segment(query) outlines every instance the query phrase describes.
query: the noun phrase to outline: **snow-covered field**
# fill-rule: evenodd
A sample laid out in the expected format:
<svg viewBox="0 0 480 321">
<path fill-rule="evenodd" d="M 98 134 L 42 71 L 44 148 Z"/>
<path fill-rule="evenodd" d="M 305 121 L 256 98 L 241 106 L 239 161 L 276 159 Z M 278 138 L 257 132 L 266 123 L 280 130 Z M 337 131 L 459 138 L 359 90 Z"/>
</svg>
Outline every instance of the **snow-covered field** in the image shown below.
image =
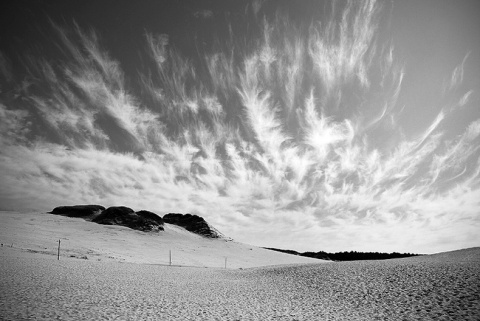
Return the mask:
<svg viewBox="0 0 480 321">
<path fill-rule="evenodd" d="M 198 238 L 171 226 L 167 228 L 164 235 L 147 236 L 125 228 L 102 226 L 80 220 L 44 214 L 1 213 L 0 284 L 0 320 L 276 320 L 477 320 L 480 313 L 480 248 L 476 248 L 419 257 L 381 261 L 365 261 L 334 263 L 301 264 L 304 258 L 271 252 L 230 241 Z M 173 261 L 189 266 L 168 266 L 168 249 L 163 250 L 162 246 L 175 247 Z M 65 246 L 63 256 L 57 261 L 55 240 L 60 238 Z M 223 254 L 228 257 L 229 268 L 224 269 Z M 158 264 L 121 263 L 126 261 Z M 265 266 L 269 263 L 287 265 Z M 79 259 L 85 254 L 88 259 Z M 150 249 L 153 245 L 161 248 Z"/>
<path fill-rule="evenodd" d="M 320 263 L 324 261 L 276 252 L 240 243 L 227 239 L 210 239 L 189 232 L 182 228 L 175 225 L 165 224 L 165 232 L 142 232 L 119 226 L 100 225 L 80 218 L 72 218 L 45 213 L 30 213 L 0 212 L 0 242 L 17 250 L 15 255 L 25 255 L 25 253 L 43 253 L 57 258 L 58 240 L 60 240 L 60 260 L 73 259 L 84 259 L 96 261 L 114 261 L 135 263 L 170 264 L 170 251 L 173 265 L 204 267 L 225 267 L 225 257 L 227 262 L 227 268 L 244 268 L 283 264 L 308 263 Z"/>
</svg>

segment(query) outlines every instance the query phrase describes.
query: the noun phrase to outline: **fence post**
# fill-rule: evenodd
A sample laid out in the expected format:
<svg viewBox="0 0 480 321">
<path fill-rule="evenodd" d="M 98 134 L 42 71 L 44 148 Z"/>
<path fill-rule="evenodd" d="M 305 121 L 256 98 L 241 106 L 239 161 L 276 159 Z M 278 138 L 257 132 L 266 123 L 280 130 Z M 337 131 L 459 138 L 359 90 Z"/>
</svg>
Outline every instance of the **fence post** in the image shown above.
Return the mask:
<svg viewBox="0 0 480 321">
<path fill-rule="evenodd" d="M 60 238 L 58 241 L 58 247 L 57 260 L 59 260 L 60 252 Z"/>
<path fill-rule="evenodd" d="M 227 267 L 227 257 L 225 257 L 225 270 Z"/>
<path fill-rule="evenodd" d="M 169 254 L 169 264 L 171 267 L 172 263 L 172 253 L 170 249 Z"/>
</svg>

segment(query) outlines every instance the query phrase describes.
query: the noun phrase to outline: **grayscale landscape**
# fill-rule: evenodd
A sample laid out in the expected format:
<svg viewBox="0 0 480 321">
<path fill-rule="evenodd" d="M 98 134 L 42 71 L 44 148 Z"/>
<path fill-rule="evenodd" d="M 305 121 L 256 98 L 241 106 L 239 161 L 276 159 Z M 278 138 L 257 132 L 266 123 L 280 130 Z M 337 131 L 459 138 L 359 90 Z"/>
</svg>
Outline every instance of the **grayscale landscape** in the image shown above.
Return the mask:
<svg viewBox="0 0 480 321">
<path fill-rule="evenodd" d="M 480 174 L 480 0 L 1 0 L 0 13 L 0 320 L 479 320 Z"/>
</svg>

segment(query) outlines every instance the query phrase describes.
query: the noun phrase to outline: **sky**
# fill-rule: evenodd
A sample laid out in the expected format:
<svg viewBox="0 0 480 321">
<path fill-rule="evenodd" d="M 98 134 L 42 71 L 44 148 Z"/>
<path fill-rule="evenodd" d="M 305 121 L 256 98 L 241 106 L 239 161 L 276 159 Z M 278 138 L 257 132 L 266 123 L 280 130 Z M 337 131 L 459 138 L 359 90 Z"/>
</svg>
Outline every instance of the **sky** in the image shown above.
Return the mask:
<svg viewBox="0 0 480 321">
<path fill-rule="evenodd" d="M 151 210 L 161 215 L 172 212 L 198 214 L 227 236 L 248 244 L 304 251 L 366 251 L 431 253 L 480 246 L 480 102 L 480 2 L 475 0 L 311 1 L 235 1 L 231 0 L 187 1 L 45 1 L 5 0 L 0 5 L 0 210 L 47 211 L 58 205 L 95 204 Z"/>
</svg>

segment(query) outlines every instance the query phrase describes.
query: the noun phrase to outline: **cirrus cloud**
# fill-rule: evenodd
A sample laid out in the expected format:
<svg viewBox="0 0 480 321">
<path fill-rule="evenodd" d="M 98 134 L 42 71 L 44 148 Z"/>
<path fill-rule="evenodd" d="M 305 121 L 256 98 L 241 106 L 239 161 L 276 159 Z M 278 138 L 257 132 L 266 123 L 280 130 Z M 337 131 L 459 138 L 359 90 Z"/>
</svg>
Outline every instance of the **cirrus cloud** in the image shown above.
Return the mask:
<svg viewBox="0 0 480 321">
<path fill-rule="evenodd" d="M 475 119 L 464 132 L 453 138 L 445 136 L 444 121 L 470 103 L 474 91 L 460 92 L 467 56 L 453 72 L 445 93 L 458 98 L 438 107 L 438 113 L 419 133 L 407 135 L 399 120 L 403 110 L 398 101 L 406 71 L 396 60 L 393 45 L 381 41 L 378 35 L 384 11 L 376 1 L 350 1 L 345 6 L 333 5 L 329 17 L 305 27 L 278 14 L 274 17 L 258 18 L 259 6 L 253 6 L 260 32 L 258 38 L 245 40 L 249 46 L 240 49 L 233 39 L 228 49 L 218 46 L 194 60 L 185 58 L 170 42 L 167 35 L 146 34 L 144 55 L 149 67 L 138 76 L 126 75 L 120 63 L 105 50 L 95 32 L 86 32 L 75 24 L 71 31 L 53 24 L 63 56 L 57 64 L 42 58 L 26 58 L 24 79 L 13 79 L 8 59 L 1 59 L 2 87 L 12 89 L 0 93 L 1 167 L 0 201 L 4 209 L 47 209 L 60 204 L 95 203 L 150 209 L 159 212 L 192 212 L 203 216 L 222 232 L 239 240 L 257 244 L 308 250 L 343 250 L 348 249 L 427 252 L 448 249 L 447 239 L 460 247 L 478 245 L 480 174 L 479 150 L 480 122 Z"/>
</svg>

